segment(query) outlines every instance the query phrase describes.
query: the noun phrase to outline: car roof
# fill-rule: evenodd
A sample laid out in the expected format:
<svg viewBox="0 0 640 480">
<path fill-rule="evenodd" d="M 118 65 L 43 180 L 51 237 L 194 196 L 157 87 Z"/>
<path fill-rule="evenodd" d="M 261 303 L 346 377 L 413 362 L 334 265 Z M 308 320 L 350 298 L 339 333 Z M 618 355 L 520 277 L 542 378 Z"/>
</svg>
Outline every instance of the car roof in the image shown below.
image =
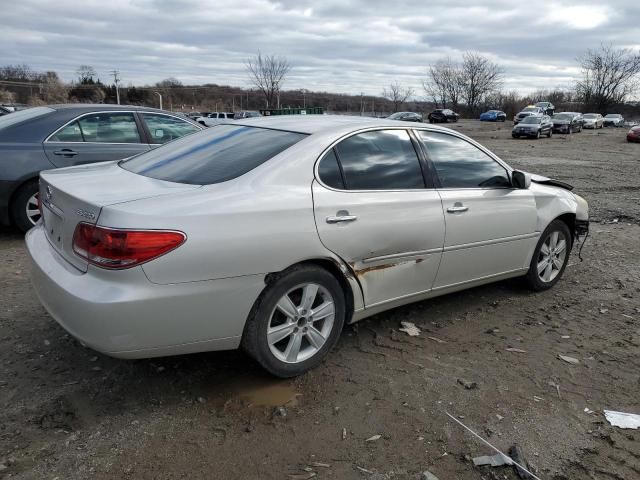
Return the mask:
<svg viewBox="0 0 640 480">
<path fill-rule="evenodd" d="M 66 111 L 72 110 L 78 112 L 92 112 L 97 110 L 108 111 L 152 111 L 164 113 L 174 113 L 150 107 L 131 105 L 103 104 L 55 104 L 46 106 L 50 108 L 59 111 L 67 110 Z"/>
<path fill-rule="evenodd" d="M 335 134 L 348 133 L 362 129 L 383 127 L 393 127 L 416 128 L 416 126 L 408 124 L 402 121 L 355 116 L 341 115 L 279 115 L 277 116 L 268 116 L 257 118 L 252 118 L 234 121 L 231 125 L 242 125 L 298 132 L 307 134 L 328 133 Z M 441 127 L 432 127 L 445 131 L 449 130 Z"/>
</svg>

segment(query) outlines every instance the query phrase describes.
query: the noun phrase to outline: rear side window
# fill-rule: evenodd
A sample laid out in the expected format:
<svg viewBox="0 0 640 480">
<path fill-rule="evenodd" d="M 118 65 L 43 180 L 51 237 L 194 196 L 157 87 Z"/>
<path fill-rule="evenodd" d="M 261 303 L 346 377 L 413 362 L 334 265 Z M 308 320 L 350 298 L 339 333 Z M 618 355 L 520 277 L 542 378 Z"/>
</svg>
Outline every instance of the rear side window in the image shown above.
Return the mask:
<svg viewBox="0 0 640 480">
<path fill-rule="evenodd" d="M 158 144 L 163 144 L 173 140 L 201 130 L 199 128 L 184 120 L 166 115 L 151 113 L 142 113 L 141 115 L 151 135 L 152 140 L 151 143 Z"/>
<path fill-rule="evenodd" d="M 133 113 L 121 112 L 110 112 L 87 115 L 78 120 L 85 142 L 100 143 L 141 143 L 140 137 Z"/>
<path fill-rule="evenodd" d="M 341 171 L 335 154 L 332 148 L 320 161 L 318 168 L 319 179 L 327 186 L 338 189 L 345 189 L 345 187 Z"/>
<path fill-rule="evenodd" d="M 49 141 L 56 142 L 82 142 L 84 141 L 80 127 L 77 121 L 75 121 L 61 129 L 49 138 Z"/>
<path fill-rule="evenodd" d="M 343 173 L 347 189 L 360 190 L 420 189 L 425 187 L 419 160 L 408 133 L 404 130 L 384 130 L 361 133 L 351 136 L 338 144 L 336 148 Z"/>
<path fill-rule="evenodd" d="M 187 136 L 153 150 L 119 163 L 121 167 L 134 173 L 157 179 L 186 184 L 205 185 L 223 182 L 240 176 L 255 168 L 305 138 L 305 134 L 245 126 L 219 125 L 192 136 Z"/>
</svg>

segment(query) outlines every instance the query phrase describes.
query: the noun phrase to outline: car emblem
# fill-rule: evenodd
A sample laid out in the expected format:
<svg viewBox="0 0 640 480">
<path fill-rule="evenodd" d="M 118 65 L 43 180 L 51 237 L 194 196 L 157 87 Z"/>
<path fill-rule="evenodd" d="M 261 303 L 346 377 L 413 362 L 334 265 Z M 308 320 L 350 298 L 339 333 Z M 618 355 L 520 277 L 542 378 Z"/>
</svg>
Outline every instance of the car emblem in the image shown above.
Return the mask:
<svg viewBox="0 0 640 480">
<path fill-rule="evenodd" d="M 51 190 L 50 186 L 46 186 L 46 198 L 48 202 L 51 202 L 52 196 L 52 188 Z"/>
</svg>

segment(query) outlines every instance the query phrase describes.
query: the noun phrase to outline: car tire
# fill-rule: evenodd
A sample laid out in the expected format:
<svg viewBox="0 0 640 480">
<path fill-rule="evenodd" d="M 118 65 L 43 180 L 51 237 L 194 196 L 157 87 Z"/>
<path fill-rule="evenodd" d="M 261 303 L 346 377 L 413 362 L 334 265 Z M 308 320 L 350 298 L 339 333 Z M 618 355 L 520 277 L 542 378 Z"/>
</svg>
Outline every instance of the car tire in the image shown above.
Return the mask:
<svg viewBox="0 0 640 480">
<path fill-rule="evenodd" d="M 40 218 L 40 214 L 34 212 L 34 207 L 38 208 L 35 202 L 39 188 L 38 180 L 31 180 L 19 188 L 15 194 L 11 204 L 11 218 L 15 226 L 20 230 L 25 233 L 34 226 L 36 221 Z M 32 215 L 28 215 L 28 211 L 32 211 Z"/>
<path fill-rule="evenodd" d="M 532 256 L 529 269 L 525 277 L 530 288 L 535 291 L 542 291 L 551 288 L 562 277 L 570 256 L 572 245 L 572 240 L 571 233 L 566 223 L 560 220 L 555 220 L 549 224 L 540 237 Z M 561 247 L 561 241 L 564 241 L 564 248 Z M 541 272 L 540 267 L 544 267 Z"/>
<path fill-rule="evenodd" d="M 252 308 L 246 323 L 242 340 L 242 348 L 272 375 L 283 378 L 298 376 L 319 365 L 337 342 L 343 328 L 346 315 L 346 304 L 343 290 L 337 279 L 328 271 L 319 267 L 306 265 L 293 267 L 273 277 Z M 309 314 L 323 305 L 327 305 L 318 315 L 325 315 L 333 307 L 333 313 L 316 320 Z M 309 298 L 313 295 L 312 303 L 305 305 L 305 295 Z"/>
<path fill-rule="evenodd" d="M 541 134 L 541 130 L 539 130 L 541 129 L 537 130 L 535 137 L 536 140 L 540 138 Z"/>
<path fill-rule="evenodd" d="M 549 130 L 547 134 L 547 138 L 551 138 L 553 133 L 551 128 L 550 130 L 549 128 Z"/>
</svg>

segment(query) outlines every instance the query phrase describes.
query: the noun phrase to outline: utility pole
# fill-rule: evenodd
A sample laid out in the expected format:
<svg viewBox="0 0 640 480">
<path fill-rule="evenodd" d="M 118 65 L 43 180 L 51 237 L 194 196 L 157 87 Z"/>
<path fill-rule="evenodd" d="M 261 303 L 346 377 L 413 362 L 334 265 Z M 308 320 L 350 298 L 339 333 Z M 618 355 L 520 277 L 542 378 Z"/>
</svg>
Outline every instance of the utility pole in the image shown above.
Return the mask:
<svg viewBox="0 0 640 480">
<path fill-rule="evenodd" d="M 116 89 L 117 104 L 120 105 L 119 85 L 120 78 L 119 77 L 120 72 L 118 70 L 117 70 L 110 71 L 114 78 L 114 82 Z"/>
<path fill-rule="evenodd" d="M 159 92 L 155 91 L 154 92 L 157 96 L 158 94 L 159 100 L 159 107 L 162 111 L 163 105 L 162 96 Z"/>
<path fill-rule="evenodd" d="M 360 112 L 360 116 L 363 116 L 364 112 L 363 94 L 363 92 L 361 92 L 361 97 Z"/>
</svg>

